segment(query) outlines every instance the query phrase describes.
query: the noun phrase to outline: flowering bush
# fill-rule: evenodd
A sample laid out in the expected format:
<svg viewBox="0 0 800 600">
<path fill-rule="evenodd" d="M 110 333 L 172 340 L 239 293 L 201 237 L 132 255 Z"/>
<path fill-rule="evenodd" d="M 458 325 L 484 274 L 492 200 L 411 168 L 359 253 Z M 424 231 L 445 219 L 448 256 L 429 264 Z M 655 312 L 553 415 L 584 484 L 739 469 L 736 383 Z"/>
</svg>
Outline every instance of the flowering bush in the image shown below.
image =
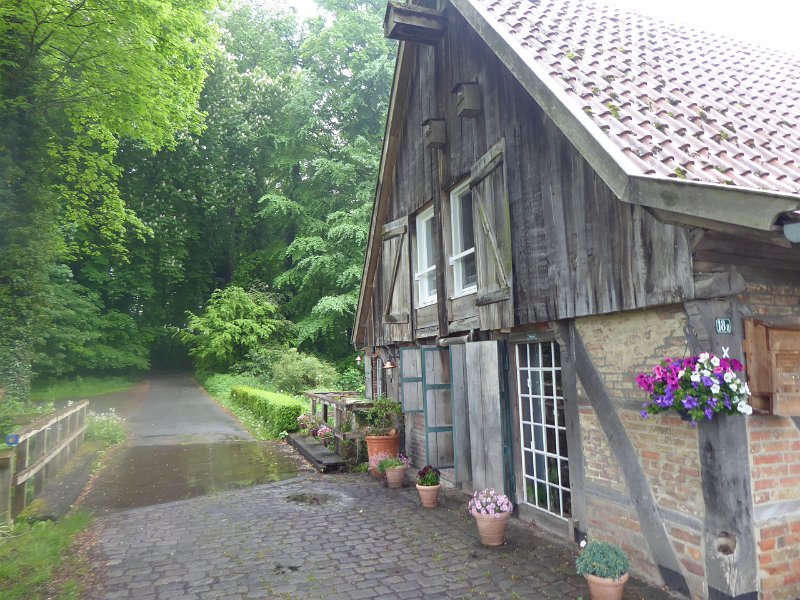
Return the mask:
<svg viewBox="0 0 800 600">
<path fill-rule="evenodd" d="M 430 465 L 427 465 L 418 472 L 418 478 L 417 483 L 422 486 L 434 486 L 440 484 L 440 471 Z"/>
<path fill-rule="evenodd" d="M 499 493 L 494 488 L 490 488 L 475 492 L 469 502 L 468 507 L 470 514 L 493 515 L 499 516 L 504 513 L 509 512 L 513 509 L 513 505 L 508 497 Z"/>
<path fill-rule="evenodd" d="M 297 416 L 297 421 L 299 430 L 304 433 L 308 433 L 312 429 L 313 419 L 311 415 L 307 413 Z"/>
<path fill-rule="evenodd" d="M 317 429 L 315 435 L 322 438 L 328 437 L 332 436 L 332 429 L 326 425 L 323 425 Z"/>
<path fill-rule="evenodd" d="M 650 401 L 643 404 L 642 417 L 647 419 L 650 414 L 657 414 L 672 409 L 690 416 L 693 426 L 703 419 L 711 420 L 715 414 L 752 414 L 752 408 L 747 402 L 750 392 L 747 384 L 741 381 L 734 371 L 742 371 L 742 365 L 738 360 L 725 358 L 721 359 L 712 354 L 703 353 L 696 357 L 682 358 L 666 358 L 658 365 L 654 367 L 652 375 L 641 373 L 637 378 L 638 386 L 650 394 Z"/>
<path fill-rule="evenodd" d="M 381 462 L 391 457 L 390 453 L 384 452 L 379 452 L 369 457 L 369 468 L 370 472 L 375 473 L 379 472 L 379 466 Z"/>
<path fill-rule="evenodd" d="M 388 469 L 398 467 L 402 467 L 407 468 L 410 464 L 410 460 L 405 456 L 400 454 L 396 457 L 389 457 L 384 459 L 378 463 L 378 469 L 380 473 L 385 473 Z"/>
</svg>

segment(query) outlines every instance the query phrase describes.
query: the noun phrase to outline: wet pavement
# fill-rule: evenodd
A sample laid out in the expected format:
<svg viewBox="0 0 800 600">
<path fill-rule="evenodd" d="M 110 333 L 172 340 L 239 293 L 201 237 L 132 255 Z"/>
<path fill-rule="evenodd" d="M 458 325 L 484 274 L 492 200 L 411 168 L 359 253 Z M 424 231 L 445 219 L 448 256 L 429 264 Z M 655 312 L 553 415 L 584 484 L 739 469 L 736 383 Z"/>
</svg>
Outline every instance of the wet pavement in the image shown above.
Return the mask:
<svg viewBox="0 0 800 600">
<path fill-rule="evenodd" d="M 95 544 L 93 570 L 99 585 L 87 592 L 87 599 L 189 600 L 224 599 L 342 600 L 465 599 L 511 600 L 516 599 L 589 599 L 584 579 L 574 574 L 575 549 L 539 535 L 535 529 L 512 518 L 503 547 L 492 549 L 481 546 L 473 519 L 466 512 L 467 497 L 456 489 L 442 490 L 442 505 L 433 509 L 423 509 L 414 486 L 392 491 L 365 474 L 303 475 L 291 480 L 120 512 L 97 519 L 91 528 Z M 664 600 L 673 596 L 632 579 L 626 587 L 625 599 Z"/>
<path fill-rule="evenodd" d="M 85 503 L 99 514 L 84 538 L 91 565 L 85 599 L 189 600 L 224 599 L 342 600 L 463 599 L 588 599 L 585 583 L 574 571 L 575 548 L 553 542 L 514 518 L 510 523 L 505 546 L 491 550 L 480 545 L 476 528 L 466 509 L 467 496 L 454 489 L 442 490 L 441 507 L 422 509 L 414 486 L 392 491 L 366 474 L 320 475 L 307 469 L 285 444 L 255 442 L 189 378 L 178 380 L 154 380 L 130 392 L 127 404 L 114 407 L 129 420 L 133 433 L 131 445 L 116 452 L 89 492 Z M 670 595 L 631 579 L 626 589 L 625 599 L 666 600 Z M 97 400 L 96 408 L 115 406 L 109 398 Z"/>
<path fill-rule="evenodd" d="M 97 478 L 92 483 L 80 505 L 98 514 L 178 500 L 295 477 L 304 464 L 285 443 L 256 441 L 189 376 L 170 376 L 151 379 L 128 392 L 92 399 L 90 408 L 98 413 L 113 409 L 126 420 L 130 435 L 128 444 L 114 452 Z"/>
</svg>

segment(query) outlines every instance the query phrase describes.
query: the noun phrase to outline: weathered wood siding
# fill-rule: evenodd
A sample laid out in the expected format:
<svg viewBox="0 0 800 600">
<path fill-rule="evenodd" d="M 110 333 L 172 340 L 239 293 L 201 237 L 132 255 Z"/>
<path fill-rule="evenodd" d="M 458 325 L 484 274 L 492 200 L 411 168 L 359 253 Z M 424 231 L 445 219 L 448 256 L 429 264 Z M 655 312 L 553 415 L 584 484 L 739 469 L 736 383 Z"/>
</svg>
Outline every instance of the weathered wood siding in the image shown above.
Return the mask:
<svg viewBox="0 0 800 600">
<path fill-rule="evenodd" d="M 448 31 L 436 46 L 418 44 L 401 138 L 396 172 L 387 222 L 411 215 L 430 200 L 441 204 L 452 187 L 467 178 L 476 161 L 498 142 L 505 140 L 505 166 L 512 228 L 514 324 L 518 325 L 660 305 L 693 297 L 692 256 L 686 229 L 660 223 L 642 207 L 620 202 L 529 95 L 458 13 L 448 8 Z M 468 81 L 479 81 L 484 109 L 476 118 L 459 118 L 456 113 L 454 85 Z M 424 148 L 422 122 L 432 117 L 446 120 L 447 142 L 443 149 Z M 455 332 L 460 329 L 455 320 L 474 325 L 477 311 L 460 299 L 456 313 L 447 317 Z M 411 311 L 414 333 L 419 339 L 416 310 Z M 413 255 L 408 285 L 414 285 L 414 259 Z M 376 317 L 381 314 L 383 299 L 375 301 Z M 444 256 L 439 268 L 451 269 Z M 426 334 L 438 333 L 428 326 Z M 409 219 L 412 237 L 414 219 Z"/>
</svg>

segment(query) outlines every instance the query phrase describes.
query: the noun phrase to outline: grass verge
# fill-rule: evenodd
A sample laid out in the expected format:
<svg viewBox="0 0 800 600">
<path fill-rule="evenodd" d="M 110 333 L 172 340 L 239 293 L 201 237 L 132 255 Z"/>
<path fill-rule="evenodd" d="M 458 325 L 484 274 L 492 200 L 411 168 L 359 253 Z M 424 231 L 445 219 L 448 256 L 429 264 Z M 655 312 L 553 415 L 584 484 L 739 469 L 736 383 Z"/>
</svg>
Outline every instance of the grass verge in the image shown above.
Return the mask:
<svg viewBox="0 0 800 600">
<path fill-rule="evenodd" d="M 67 555 L 74 536 L 88 527 L 91 520 L 87 512 L 78 511 L 56 522 L 45 521 L 32 524 L 20 522 L 0 532 L 0 596 L 5 600 L 31 600 L 56 597 L 62 600 L 68 600 L 80 598 L 82 587 L 77 579 L 70 577 L 61 577 L 54 583 L 54 576 L 66 562 L 78 560 Z M 78 575 L 85 570 L 84 566 L 77 564 L 69 564 L 69 572 Z"/>
<path fill-rule="evenodd" d="M 87 377 L 54 382 L 46 386 L 36 387 L 31 391 L 31 401 L 53 401 L 66 398 L 73 398 L 77 397 L 84 398 L 125 391 L 131 388 L 138 383 L 137 379 L 122 377 Z"/>
<path fill-rule="evenodd" d="M 236 417 L 247 431 L 257 440 L 272 440 L 277 439 L 270 432 L 264 421 L 250 410 L 233 402 L 230 393 L 231 389 L 236 386 L 245 386 L 263 389 L 267 387 L 258 379 L 250 376 L 223 374 L 215 374 L 203 378 L 200 382 L 209 394 L 220 404 Z M 304 398 L 300 398 L 303 403 L 306 411 L 310 409 L 310 403 Z M 274 394 L 291 399 L 291 396 L 274 392 Z"/>
</svg>

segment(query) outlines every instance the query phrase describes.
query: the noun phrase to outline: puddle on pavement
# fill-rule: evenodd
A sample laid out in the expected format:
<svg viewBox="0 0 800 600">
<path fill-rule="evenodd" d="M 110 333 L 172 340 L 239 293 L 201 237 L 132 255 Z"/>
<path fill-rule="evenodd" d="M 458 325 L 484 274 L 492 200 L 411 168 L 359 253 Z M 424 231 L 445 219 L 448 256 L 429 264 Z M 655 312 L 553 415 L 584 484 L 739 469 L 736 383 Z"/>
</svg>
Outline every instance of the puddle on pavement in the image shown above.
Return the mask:
<svg viewBox="0 0 800 600">
<path fill-rule="evenodd" d="M 291 494 L 285 498 L 289 501 L 300 504 L 304 504 L 314 506 L 319 506 L 328 503 L 331 499 L 330 495 L 324 494 L 302 493 L 298 493 L 296 494 Z"/>
<path fill-rule="evenodd" d="M 249 442 L 245 442 L 159 446 L 134 446 L 122 449 L 111 460 L 94 483 L 83 505 L 100 512 L 107 512 L 185 499 L 202 495 L 288 479 L 297 475 L 302 465 L 296 455 L 284 445 L 266 442 Z"/>
</svg>

